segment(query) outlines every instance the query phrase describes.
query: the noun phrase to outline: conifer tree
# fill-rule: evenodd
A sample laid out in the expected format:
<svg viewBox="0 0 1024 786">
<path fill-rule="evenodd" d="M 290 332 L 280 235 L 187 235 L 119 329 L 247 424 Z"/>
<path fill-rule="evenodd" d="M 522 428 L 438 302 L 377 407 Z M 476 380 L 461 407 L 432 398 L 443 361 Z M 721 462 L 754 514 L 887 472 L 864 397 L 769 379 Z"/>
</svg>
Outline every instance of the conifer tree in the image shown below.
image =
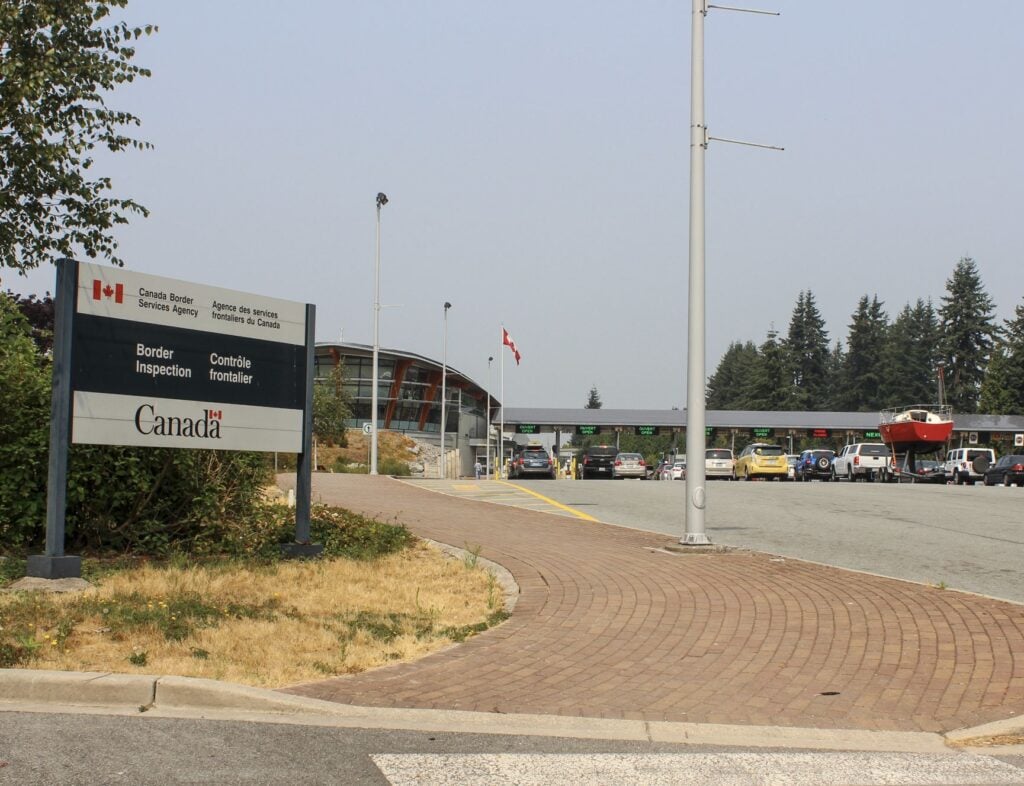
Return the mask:
<svg viewBox="0 0 1024 786">
<path fill-rule="evenodd" d="M 967 256 L 959 260 L 946 284 L 947 294 L 943 296 L 940 310 L 942 355 L 946 365 L 947 397 L 955 412 L 976 412 L 982 382 L 998 330 L 994 320 L 994 305 L 992 299 L 984 290 L 976 262 Z"/>
<path fill-rule="evenodd" d="M 787 365 L 782 344 L 777 339 L 777 333 L 773 327 L 768 333 L 766 341 L 761 345 L 758 354 L 758 361 L 753 371 L 750 382 L 744 397 L 748 403 L 748 409 L 766 411 L 786 410 L 789 403 L 789 387 L 787 383 Z"/>
<path fill-rule="evenodd" d="M 914 305 L 906 304 L 889 329 L 887 338 L 881 357 L 881 372 L 880 395 L 883 408 L 917 404 L 929 404 L 937 401 L 937 364 L 940 358 L 938 317 L 930 300 L 918 299 Z"/>
<path fill-rule="evenodd" d="M 706 391 L 706 405 L 708 409 L 725 410 L 733 410 L 750 409 L 749 403 L 746 399 L 746 393 L 758 362 L 758 351 L 752 341 L 744 344 L 733 342 L 721 358 L 714 374 L 709 378 Z"/>
<path fill-rule="evenodd" d="M 1010 415 L 1024 415 L 1024 351 L 1024 304 L 1016 306 L 1014 319 L 1006 321 L 1002 336 L 994 348 L 981 389 L 979 404 L 979 411 L 989 414 Z"/>
<path fill-rule="evenodd" d="M 888 319 L 876 294 L 870 301 L 865 294 L 859 302 L 850 324 L 838 403 L 840 409 L 851 411 L 871 411 L 883 407 L 880 393 L 881 377 L 881 356 L 888 329 Z"/>
<path fill-rule="evenodd" d="M 826 369 L 829 351 L 829 342 L 824 320 L 817 308 L 811 290 L 800 292 L 791 318 L 788 336 L 784 344 L 791 385 L 789 409 L 812 411 L 825 409 L 827 384 Z"/>
</svg>

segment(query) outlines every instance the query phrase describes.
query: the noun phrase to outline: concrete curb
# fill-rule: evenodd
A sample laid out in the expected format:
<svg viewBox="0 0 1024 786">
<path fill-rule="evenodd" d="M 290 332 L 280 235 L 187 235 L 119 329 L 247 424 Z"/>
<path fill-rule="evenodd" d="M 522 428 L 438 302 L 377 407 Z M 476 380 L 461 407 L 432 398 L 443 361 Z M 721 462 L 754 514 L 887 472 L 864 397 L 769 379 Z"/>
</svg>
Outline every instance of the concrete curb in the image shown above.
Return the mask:
<svg viewBox="0 0 1024 786">
<path fill-rule="evenodd" d="M 1024 739 L 1024 717 L 1015 717 L 949 732 L 944 735 L 948 743 L 969 747 L 973 741 L 980 745 L 993 737 L 1019 737 Z"/>
<path fill-rule="evenodd" d="M 541 715 L 481 713 L 461 711 L 360 707 L 284 694 L 275 691 L 203 679 L 169 676 L 133 675 L 2 669 L 0 673 L 0 711 L 68 712 L 118 714 L 145 713 L 147 717 L 194 717 L 321 726 L 410 730 L 434 732 L 513 735 L 765 748 L 928 753 L 952 753 L 939 733 L 878 731 L 657 722 Z M 956 732 L 959 740 L 1009 732 L 1005 729 L 1021 728 L 1017 719 Z"/>
</svg>

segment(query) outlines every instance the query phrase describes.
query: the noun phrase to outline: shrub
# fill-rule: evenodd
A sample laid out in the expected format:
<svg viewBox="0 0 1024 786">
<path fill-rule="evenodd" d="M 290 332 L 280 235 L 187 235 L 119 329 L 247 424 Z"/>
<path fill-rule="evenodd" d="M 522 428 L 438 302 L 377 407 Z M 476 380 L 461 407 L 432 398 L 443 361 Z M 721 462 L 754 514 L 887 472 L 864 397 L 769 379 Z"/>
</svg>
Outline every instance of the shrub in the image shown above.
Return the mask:
<svg viewBox="0 0 1024 786">
<path fill-rule="evenodd" d="M 160 553 L 213 537 L 224 521 L 245 521 L 260 508 L 262 488 L 269 479 L 269 462 L 263 454 L 250 453 L 74 445 L 69 453 L 65 543 L 70 548 L 130 550 Z M 30 327 L 10 296 L 0 295 L 0 447 L 0 544 L 18 554 L 42 544 L 45 533 L 51 386 L 51 360 L 39 352 Z"/>
</svg>

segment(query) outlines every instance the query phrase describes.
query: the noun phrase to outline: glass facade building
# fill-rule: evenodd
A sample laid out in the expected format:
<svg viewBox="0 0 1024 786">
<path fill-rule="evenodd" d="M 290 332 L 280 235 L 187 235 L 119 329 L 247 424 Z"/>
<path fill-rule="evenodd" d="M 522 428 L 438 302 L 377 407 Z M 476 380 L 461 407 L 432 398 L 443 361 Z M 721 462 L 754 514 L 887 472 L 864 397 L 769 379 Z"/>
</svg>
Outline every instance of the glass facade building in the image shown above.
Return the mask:
<svg viewBox="0 0 1024 786">
<path fill-rule="evenodd" d="M 441 421 L 442 363 L 419 355 L 393 350 L 380 349 L 378 355 L 378 426 L 382 429 L 439 436 Z M 373 389 L 372 346 L 344 343 L 316 343 L 314 376 L 317 383 L 328 380 L 338 362 L 343 363 L 343 382 L 352 403 L 353 417 L 345 426 L 357 428 L 370 421 Z M 469 439 L 485 439 L 487 426 L 488 392 L 462 373 L 448 365 L 445 384 L 446 392 L 446 434 Z M 491 411 L 495 412 L 500 403 L 490 396 Z"/>
</svg>

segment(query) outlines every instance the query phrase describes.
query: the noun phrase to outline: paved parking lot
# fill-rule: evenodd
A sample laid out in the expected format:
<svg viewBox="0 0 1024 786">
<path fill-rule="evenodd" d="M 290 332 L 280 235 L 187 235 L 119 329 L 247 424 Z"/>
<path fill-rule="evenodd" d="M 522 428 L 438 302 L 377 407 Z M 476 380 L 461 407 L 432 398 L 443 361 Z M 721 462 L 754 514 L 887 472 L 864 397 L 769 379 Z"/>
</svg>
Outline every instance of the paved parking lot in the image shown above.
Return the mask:
<svg viewBox="0 0 1024 786">
<path fill-rule="evenodd" d="M 740 547 L 934 585 L 944 586 L 1024 603 L 1024 488 L 914 484 L 734 482 L 712 481 L 707 484 L 706 530 L 713 543 Z M 684 533 L 685 483 L 678 481 L 560 481 L 514 481 L 516 485 L 602 521 L 672 535 Z M 415 481 L 441 491 L 440 481 Z M 503 500 L 508 504 L 518 504 L 514 492 Z"/>
</svg>

